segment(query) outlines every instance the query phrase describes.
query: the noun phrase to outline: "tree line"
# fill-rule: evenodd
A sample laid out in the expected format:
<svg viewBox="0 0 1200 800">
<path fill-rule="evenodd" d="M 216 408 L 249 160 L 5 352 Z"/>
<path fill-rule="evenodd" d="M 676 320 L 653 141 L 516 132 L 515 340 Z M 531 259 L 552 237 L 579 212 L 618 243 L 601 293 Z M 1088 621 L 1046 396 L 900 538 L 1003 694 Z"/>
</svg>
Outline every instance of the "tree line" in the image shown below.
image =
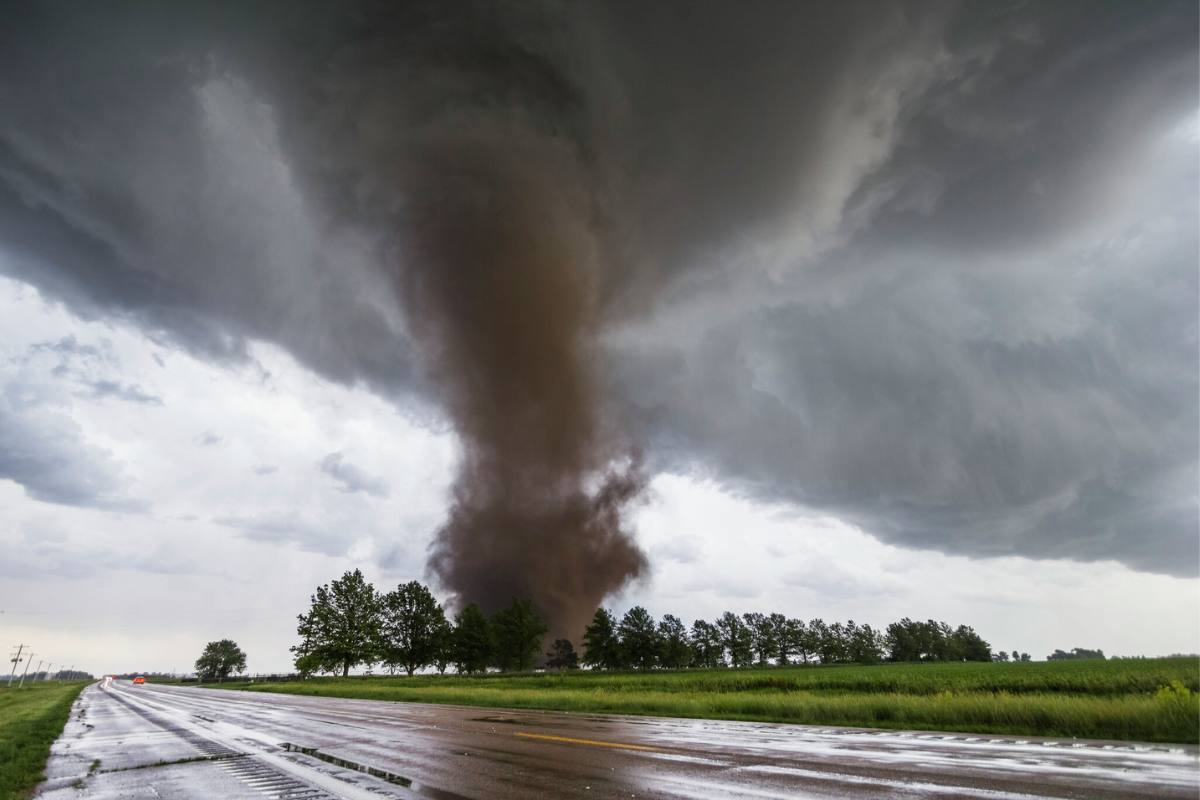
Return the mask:
<svg viewBox="0 0 1200 800">
<path fill-rule="evenodd" d="M 509 606 L 488 617 L 473 603 L 463 608 L 451 621 L 426 587 L 415 580 L 383 594 L 375 589 L 357 569 L 315 591 L 309 612 L 298 616 L 299 645 L 292 647 L 296 669 L 302 674 L 341 672 L 345 677 L 351 669 L 365 664 L 370 671 L 377 663 L 392 672 L 402 668 L 408 675 L 432 665 L 441 673 L 453 664 L 459 673 L 472 674 L 492 667 L 519 671 L 531 669 L 537 661 L 543 637 L 549 628 L 533 613 L 530 600 L 515 598 Z"/>
<path fill-rule="evenodd" d="M 883 631 L 851 621 L 827 623 L 819 618 L 807 622 L 780 614 L 726 612 L 714 621 L 696 620 L 689 630 L 677 616 L 667 614 L 657 623 L 644 608 L 633 607 L 619 621 L 607 609 L 599 608 L 585 631 L 583 664 L 599 669 L 633 669 L 705 667 L 710 668 L 823 663 L 875 664 L 884 661 L 991 661 L 990 645 L 966 625 L 953 629 L 944 623 L 901 620 Z"/>
<path fill-rule="evenodd" d="M 639 605 L 619 619 L 604 607 L 597 610 L 582 639 L 582 657 L 568 639 L 557 639 L 545 655 L 548 668 L 638 669 L 844 663 L 872 664 L 884 661 L 992 661 L 990 646 L 969 626 L 953 628 L 943 622 L 904 619 L 881 630 L 850 621 L 826 623 L 822 619 L 804 620 L 773 614 L 726 612 L 714 621 L 696 620 L 690 628 L 671 613 L 657 621 Z M 377 591 L 357 569 L 317 589 L 308 612 L 298 616 L 299 644 L 291 648 L 300 674 L 340 673 L 344 676 L 359 666 L 412 673 L 433 666 L 441 674 L 452 665 L 459 673 L 470 674 L 496 668 L 507 671 L 529 670 L 538 662 L 547 625 L 533 612 L 529 599 L 513 598 L 509 606 L 488 616 L 473 602 L 450 618 L 425 586 L 414 580 L 386 593 Z"/>
</svg>

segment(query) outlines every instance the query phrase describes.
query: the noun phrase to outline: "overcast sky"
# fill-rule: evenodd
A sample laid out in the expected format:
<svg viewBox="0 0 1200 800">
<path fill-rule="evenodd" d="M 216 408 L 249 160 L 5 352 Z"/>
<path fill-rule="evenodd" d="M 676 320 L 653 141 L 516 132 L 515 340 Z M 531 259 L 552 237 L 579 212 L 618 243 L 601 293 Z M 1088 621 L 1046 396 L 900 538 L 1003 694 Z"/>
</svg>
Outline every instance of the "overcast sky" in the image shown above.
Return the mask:
<svg viewBox="0 0 1200 800">
<path fill-rule="evenodd" d="M 533 581 L 555 587 L 595 560 L 604 580 L 563 601 L 706 619 L 730 609 L 885 624 L 905 616 L 973 625 L 993 647 L 1043 657 L 1057 647 L 1152 655 L 1200 650 L 1200 24 L 1195 3 L 871 3 L 814 9 L 797 4 L 491 4 L 254 6 L 5 4 L 0 15 L 0 508 L 0 646 L 31 645 L 38 659 L 99 671 L 188 669 L 209 639 L 235 638 L 255 672 L 288 670 L 295 621 L 315 587 L 359 566 L 380 589 L 418 578 L 451 604 L 499 574 L 493 594 Z M 522 574 L 491 538 L 561 518 L 580 498 L 600 509 Z M 557 495 L 520 489 L 552 471 Z M 607 506 L 602 486 L 634 487 Z"/>
</svg>

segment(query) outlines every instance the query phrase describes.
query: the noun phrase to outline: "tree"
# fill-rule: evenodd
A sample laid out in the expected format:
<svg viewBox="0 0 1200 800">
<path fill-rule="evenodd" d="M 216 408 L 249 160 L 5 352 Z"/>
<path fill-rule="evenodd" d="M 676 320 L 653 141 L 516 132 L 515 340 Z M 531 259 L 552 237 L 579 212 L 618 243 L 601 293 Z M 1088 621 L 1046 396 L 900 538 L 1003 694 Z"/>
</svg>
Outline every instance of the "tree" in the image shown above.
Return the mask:
<svg viewBox="0 0 1200 800">
<path fill-rule="evenodd" d="M 773 648 L 769 657 L 775 660 L 776 665 L 783 666 L 789 663 L 790 648 L 786 642 L 787 630 L 787 618 L 783 614 L 773 613 L 766 617 L 773 632 Z"/>
<path fill-rule="evenodd" d="M 660 661 L 663 667 L 673 669 L 679 669 L 687 667 L 692 659 L 692 653 L 686 628 L 678 617 L 666 614 L 658 626 L 658 633 L 661 644 Z"/>
<path fill-rule="evenodd" d="M 601 669 L 618 669 L 621 665 L 621 651 L 617 631 L 617 622 L 612 613 L 603 608 L 598 608 L 593 617 L 592 623 L 586 627 L 582 642 L 585 650 L 582 662 L 586 665 Z"/>
<path fill-rule="evenodd" d="M 572 670 L 580 668 L 578 656 L 571 642 L 566 639 L 556 639 L 553 645 L 551 651 L 547 652 L 547 669 L 563 669 Z"/>
<path fill-rule="evenodd" d="M 737 615 L 731 612 L 726 612 L 716 621 L 716 626 L 719 632 L 722 645 L 728 653 L 730 662 L 733 667 L 744 667 L 750 665 L 753 660 L 753 638 L 751 632 Z"/>
<path fill-rule="evenodd" d="M 380 600 L 373 586 L 366 582 L 360 570 L 356 569 L 328 585 L 319 587 L 311 599 L 309 614 L 299 615 L 298 633 L 302 639 L 302 644 L 290 649 L 297 654 L 296 667 L 302 672 L 331 672 L 340 669 L 343 676 L 347 676 L 351 667 L 375 661 L 378 636 Z"/>
<path fill-rule="evenodd" d="M 659 663 L 661 644 L 654 618 L 642 606 L 635 606 L 626 613 L 618 628 L 618 632 L 623 661 L 635 668 L 644 670 L 656 667 Z"/>
<path fill-rule="evenodd" d="M 302 679 L 306 679 L 314 672 L 321 671 L 320 659 L 314 654 L 317 637 L 317 626 L 316 615 L 311 611 L 307 614 L 298 616 L 298 633 L 301 638 L 301 643 L 289 648 L 295 655 L 294 664 Z"/>
<path fill-rule="evenodd" d="M 823 662 L 825 662 L 825 655 L 829 656 L 827 663 L 835 663 L 845 661 L 847 657 L 848 633 L 846 626 L 839 622 L 834 622 L 828 626 L 823 653 Z"/>
<path fill-rule="evenodd" d="M 983 640 L 971 627 L 963 625 L 958 627 L 948 638 L 946 660 L 985 662 L 993 661 L 989 643 Z"/>
<path fill-rule="evenodd" d="M 244 653 L 232 640 L 224 639 L 219 641 L 209 642 L 200 656 L 195 663 L 195 669 L 201 681 L 216 679 L 220 683 L 231 674 L 240 672 L 245 669 L 247 659 Z"/>
<path fill-rule="evenodd" d="M 831 631 L 829 626 L 825 624 L 821 618 L 817 618 L 810 621 L 807 626 L 810 633 L 813 651 L 819 655 L 821 664 L 833 663 L 838 648 L 834 635 Z"/>
<path fill-rule="evenodd" d="M 450 623 L 446 618 L 443 611 L 442 615 L 435 620 L 434 643 L 434 652 L 433 663 L 439 674 L 444 674 L 446 669 L 455 659 L 454 630 Z"/>
<path fill-rule="evenodd" d="M 753 652 L 759 665 L 764 666 L 768 664 L 772 658 L 778 658 L 778 643 L 777 634 L 772 617 L 756 612 L 743 614 L 743 619 L 751 635 Z"/>
<path fill-rule="evenodd" d="M 1066 652 L 1056 649 L 1054 653 L 1046 658 L 1052 661 L 1063 660 L 1107 660 L 1102 650 L 1092 650 L 1081 648 L 1072 648 L 1071 652 Z"/>
<path fill-rule="evenodd" d="M 408 675 L 435 663 L 441 644 L 441 636 L 446 625 L 444 611 L 426 587 L 415 580 L 402 585 L 382 598 L 379 628 L 379 657 L 388 666 L 396 665 L 404 668 Z"/>
<path fill-rule="evenodd" d="M 548 628 L 532 610 L 531 599 L 513 597 L 511 604 L 493 615 L 492 623 L 495 645 L 495 658 L 498 666 L 505 671 L 511 670 L 524 671 L 533 667 L 540 652 L 542 639 Z"/>
<path fill-rule="evenodd" d="M 721 639 L 721 633 L 716 626 L 704 620 L 696 620 L 692 626 L 691 635 L 693 654 L 693 664 L 699 667 L 712 668 L 727 666 L 724 656 L 724 646 Z"/>
<path fill-rule="evenodd" d="M 803 620 L 785 618 L 781 615 L 772 615 L 773 618 L 777 616 L 781 619 L 775 621 L 777 632 L 777 642 L 780 666 L 790 663 L 792 656 L 798 656 L 806 665 L 812 649 L 809 643 L 808 630 Z"/>
<path fill-rule="evenodd" d="M 854 622 L 850 621 L 847 626 L 847 659 L 859 664 L 876 664 L 883 660 L 886 644 L 886 639 L 882 633 L 874 630 L 870 625 L 856 626 Z"/>
<path fill-rule="evenodd" d="M 452 638 L 453 660 L 459 673 L 470 674 L 486 670 L 493 657 L 494 641 L 490 623 L 477 604 L 471 603 L 465 607 L 456 615 Z"/>
<path fill-rule="evenodd" d="M 921 654 L 916 627 L 917 623 L 906 617 L 900 621 L 888 625 L 885 636 L 889 653 L 889 660 L 900 662 L 920 661 Z"/>
</svg>

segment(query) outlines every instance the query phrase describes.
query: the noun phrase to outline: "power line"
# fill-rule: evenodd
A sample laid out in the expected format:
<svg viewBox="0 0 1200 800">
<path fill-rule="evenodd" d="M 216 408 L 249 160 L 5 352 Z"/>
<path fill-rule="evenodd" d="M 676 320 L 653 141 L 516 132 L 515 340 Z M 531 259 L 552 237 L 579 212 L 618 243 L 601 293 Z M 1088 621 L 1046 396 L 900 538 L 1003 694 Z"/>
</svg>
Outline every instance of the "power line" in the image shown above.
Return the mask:
<svg viewBox="0 0 1200 800">
<path fill-rule="evenodd" d="M 21 660 L 21 655 L 22 651 L 27 645 L 21 643 L 18 647 L 16 652 L 11 659 L 13 666 L 8 682 L 8 685 L 11 689 L 11 685 L 15 672 L 16 666 Z"/>
</svg>

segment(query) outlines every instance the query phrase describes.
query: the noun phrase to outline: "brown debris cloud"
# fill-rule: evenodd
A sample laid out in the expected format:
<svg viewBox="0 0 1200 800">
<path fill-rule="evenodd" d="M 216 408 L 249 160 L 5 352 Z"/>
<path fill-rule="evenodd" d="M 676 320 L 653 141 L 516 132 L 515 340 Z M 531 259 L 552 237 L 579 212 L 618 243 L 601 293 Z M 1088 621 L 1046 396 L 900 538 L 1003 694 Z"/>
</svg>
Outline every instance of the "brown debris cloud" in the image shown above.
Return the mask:
<svg viewBox="0 0 1200 800">
<path fill-rule="evenodd" d="M 623 513 L 644 494 L 647 482 L 637 455 L 604 418 L 595 339 L 603 323 L 601 297 L 606 265 L 604 233 L 579 140 L 555 133 L 542 117 L 533 119 L 511 106 L 436 116 L 414 133 L 406 171 L 399 287 L 410 329 L 423 347 L 431 373 L 461 442 L 461 457 L 448 516 L 431 547 L 429 570 L 461 603 L 477 602 L 488 612 L 506 605 L 513 596 L 529 597 L 554 634 L 578 641 L 584 625 L 604 598 L 644 572 L 646 561 L 627 528 Z M 557 80 L 553 67 L 539 60 L 532 79 L 528 69 L 515 70 L 519 91 L 536 82 L 540 98 Z M 513 66 L 511 58 L 495 64 L 501 73 Z"/>
<path fill-rule="evenodd" d="M 646 488 L 637 458 L 624 453 L 602 422 L 594 350 L 603 255 L 592 226 L 589 199 L 568 148 L 538 139 L 525 144 L 517 134 L 500 149 L 493 143 L 438 142 L 423 160 L 422 192 L 409 221 L 411 248 L 403 293 L 414 332 L 424 341 L 463 448 L 449 518 L 437 535 L 428 564 L 433 574 L 463 600 L 496 610 L 514 596 L 530 597 L 555 634 L 576 639 L 602 598 L 641 573 L 647 563 L 623 524 L 622 513 Z"/>
</svg>

